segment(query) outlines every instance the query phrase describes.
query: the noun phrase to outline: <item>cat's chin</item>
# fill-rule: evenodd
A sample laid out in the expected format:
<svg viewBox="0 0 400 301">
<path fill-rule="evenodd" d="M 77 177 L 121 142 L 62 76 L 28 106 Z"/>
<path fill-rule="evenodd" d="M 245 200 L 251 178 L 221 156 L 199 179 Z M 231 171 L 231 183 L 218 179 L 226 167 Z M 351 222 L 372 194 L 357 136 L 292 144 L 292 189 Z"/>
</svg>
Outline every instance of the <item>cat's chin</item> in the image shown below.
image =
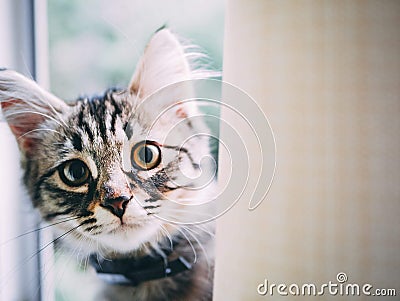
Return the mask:
<svg viewBox="0 0 400 301">
<path fill-rule="evenodd" d="M 109 231 L 104 231 L 104 233 L 97 235 L 94 238 L 98 245 L 102 247 L 102 250 L 113 250 L 113 252 L 126 253 L 131 252 L 137 250 L 147 243 L 151 243 L 157 240 L 157 236 L 159 232 L 159 228 L 155 225 L 147 224 L 142 225 L 134 224 L 121 223 L 120 225 L 113 229 Z"/>
</svg>

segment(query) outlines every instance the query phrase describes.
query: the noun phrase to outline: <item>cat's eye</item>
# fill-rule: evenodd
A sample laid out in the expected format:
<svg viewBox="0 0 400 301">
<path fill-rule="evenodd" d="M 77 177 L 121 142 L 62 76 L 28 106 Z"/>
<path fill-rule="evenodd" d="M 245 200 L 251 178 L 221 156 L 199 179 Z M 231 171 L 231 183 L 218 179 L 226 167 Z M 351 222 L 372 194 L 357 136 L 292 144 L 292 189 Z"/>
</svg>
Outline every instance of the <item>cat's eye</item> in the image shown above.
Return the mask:
<svg viewBox="0 0 400 301">
<path fill-rule="evenodd" d="M 143 141 L 138 143 L 132 148 L 131 153 L 131 160 L 133 167 L 134 167 L 140 170 L 149 170 L 159 165 L 161 161 L 161 150 L 155 142 L 151 141 Z"/>
<path fill-rule="evenodd" d="M 80 160 L 77 159 L 66 162 L 60 167 L 59 172 L 60 177 L 63 182 L 68 185 L 74 187 L 80 186 L 84 184 L 88 181 L 90 174 L 89 170 L 85 163 Z"/>
</svg>

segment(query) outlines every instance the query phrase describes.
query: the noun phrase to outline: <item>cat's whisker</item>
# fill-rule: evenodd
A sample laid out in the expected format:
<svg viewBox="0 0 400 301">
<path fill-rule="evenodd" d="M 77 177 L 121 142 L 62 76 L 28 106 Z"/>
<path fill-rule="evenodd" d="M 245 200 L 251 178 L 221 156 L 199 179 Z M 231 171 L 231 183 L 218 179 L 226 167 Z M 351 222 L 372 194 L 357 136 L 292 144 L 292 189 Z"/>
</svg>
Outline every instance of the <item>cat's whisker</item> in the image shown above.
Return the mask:
<svg viewBox="0 0 400 301">
<path fill-rule="evenodd" d="M 173 243 L 172 238 L 167 228 L 160 224 L 160 226 L 161 230 L 165 233 L 170 243 L 170 249 L 173 250 Z"/>
<path fill-rule="evenodd" d="M 47 114 L 40 112 L 33 111 L 27 110 L 23 110 L 15 112 L 7 113 L 7 118 L 8 118 L 12 119 L 9 117 L 21 114 L 35 114 L 40 115 L 47 118 L 52 120 L 58 124 L 59 125 L 63 127 L 63 125 L 57 120 L 53 117 Z"/>
<path fill-rule="evenodd" d="M 96 240 L 97 244 L 97 250 L 96 255 L 98 262 L 100 262 L 104 260 L 109 260 L 106 255 L 106 251 L 103 249 L 102 251 L 102 247 L 104 247 L 97 241 Z"/>
<path fill-rule="evenodd" d="M 19 139 L 20 139 L 34 132 L 46 131 L 50 131 L 56 133 L 60 135 L 62 135 L 59 131 L 52 129 L 45 128 L 41 129 L 34 129 L 27 132 L 23 134 L 16 138 Z"/>
<path fill-rule="evenodd" d="M 16 266 L 8 272 L 4 278 L 6 279 L 10 279 L 9 275 L 14 274 L 16 270 L 17 270 L 22 267 L 21 266 L 26 264 L 44 250 L 58 241 L 61 240 L 71 233 L 77 229 L 85 223 L 85 221 L 65 232 L 46 244 L 42 247 L 38 249 L 38 251 L 27 257 L 21 262 Z M 7 283 L 5 281 L 4 283 L 0 283 L 0 287 L 1 287 Z"/>
<path fill-rule="evenodd" d="M 55 115 L 55 116 L 59 118 L 57 119 L 65 125 L 63 126 L 67 126 L 67 125 L 61 116 L 61 115 L 54 107 L 50 102 L 43 98 L 39 97 L 38 98 L 38 99 L 41 103 L 46 104 Z M 34 109 L 39 110 L 43 108 L 31 101 L 27 100 L 23 100 L 24 102 Z"/>
<path fill-rule="evenodd" d="M 20 58 L 24 68 L 24 72 L 27 74 L 29 79 L 34 80 L 34 78 L 31 71 L 33 69 L 28 65 L 26 57 L 22 51 L 20 53 Z"/>
<path fill-rule="evenodd" d="M 87 267 L 88 256 L 87 256 L 83 250 L 84 243 L 88 243 L 89 244 L 88 247 L 91 248 L 91 246 L 93 243 L 93 241 L 92 240 L 88 240 L 86 236 L 85 236 L 80 233 L 78 233 L 79 237 L 77 239 L 77 245 L 71 258 L 79 258 L 79 266 L 83 268 Z"/>
<path fill-rule="evenodd" d="M 173 219 L 174 217 L 176 218 L 175 214 L 178 213 L 190 214 L 190 218 L 192 218 L 192 219 L 196 217 L 201 218 L 210 218 L 210 219 L 214 217 L 214 214 L 203 212 L 193 212 L 195 211 L 191 208 L 167 208 L 169 209 L 164 209 L 162 212 L 164 217 L 169 217 Z"/>
<path fill-rule="evenodd" d="M 86 255 L 85 264 L 84 268 L 87 269 L 89 266 L 89 256 Z M 90 240 L 89 243 L 89 248 L 92 249 L 94 248 L 92 246 L 97 242 L 94 240 Z"/>
<path fill-rule="evenodd" d="M 75 248 L 74 255 L 75 258 L 79 258 L 79 266 L 84 267 L 86 266 L 87 262 L 88 256 L 82 256 L 82 250 L 83 242 L 89 243 L 89 247 L 91 246 L 92 242 L 87 240 L 85 236 L 80 234 L 79 233 L 79 237 L 77 240 L 77 247 Z M 89 233 L 89 235 L 91 231 L 93 231 L 92 229 Z"/>
<path fill-rule="evenodd" d="M 168 224 L 173 227 L 177 230 L 177 231 L 181 233 L 188 242 L 193 252 L 194 256 L 193 264 L 194 263 L 198 262 L 197 261 L 197 253 L 195 248 L 193 244 L 186 234 L 185 233 L 184 231 L 183 231 L 177 226 L 171 223 Z"/>
<path fill-rule="evenodd" d="M 68 127 L 68 126 L 64 120 L 61 115 L 54 107 L 50 102 L 44 99 L 41 99 L 41 101 L 47 104 L 53 112 L 58 118 L 58 120 L 64 124 L 64 126 Z"/>
<path fill-rule="evenodd" d="M 210 231 L 203 227 L 199 224 L 193 224 L 195 225 L 191 225 L 201 230 L 212 237 L 215 237 L 215 233 L 210 232 Z"/>
<path fill-rule="evenodd" d="M 156 235 L 156 239 L 157 245 L 160 241 L 160 233 L 161 232 L 157 231 Z"/>
<path fill-rule="evenodd" d="M 0 244 L 0 246 L 3 246 L 9 243 L 14 240 L 25 236 L 42 230 L 48 228 L 64 223 L 69 221 L 78 219 L 80 217 L 71 217 L 73 218 L 68 218 L 64 220 L 58 221 L 54 223 L 38 228 L 31 230 L 28 231 L 18 235 L 12 238 L 8 239 Z"/>
<path fill-rule="evenodd" d="M 29 258 L 28 260 L 32 259 L 33 257 L 37 255 L 45 249 L 54 243 L 64 238 L 69 234 L 75 230 L 77 229 L 84 224 L 85 224 L 85 221 L 84 221 L 81 223 L 69 230 L 60 235 L 50 242 L 46 244 L 42 247 L 30 257 Z"/>
<path fill-rule="evenodd" d="M 57 282 L 61 282 L 63 277 L 64 277 L 68 267 L 72 266 L 71 265 L 70 263 L 79 258 L 79 252 L 81 252 L 83 243 L 83 241 L 85 237 L 79 233 L 77 233 L 78 235 L 77 239 L 77 243 L 72 250 L 64 251 L 65 247 L 62 245 L 58 245 L 59 249 L 56 251 L 67 257 L 63 263 L 63 265 L 58 267 L 57 272 L 54 276 L 54 281 Z M 78 263 L 80 267 L 81 266 L 82 266 L 81 262 L 82 258 L 82 256 L 80 256 L 81 258 Z M 63 293 L 62 289 L 59 293 Z"/>
<path fill-rule="evenodd" d="M 182 228 L 183 229 L 187 231 L 194 239 L 197 243 L 202 251 L 206 260 L 207 265 L 208 269 L 208 273 L 210 274 L 211 268 L 210 261 L 207 253 L 203 245 L 198 238 L 193 234 L 197 233 L 192 229 L 186 226 L 181 226 Z M 197 234 L 199 234 L 198 232 Z"/>
<path fill-rule="evenodd" d="M 51 261 L 51 264 L 48 260 L 42 267 L 41 274 L 44 280 L 47 276 L 48 278 L 51 271 L 51 269 L 57 270 L 57 266 L 56 259 L 60 254 L 61 253 L 63 255 L 68 253 L 63 250 L 65 249 L 62 245 L 58 245 L 58 249 L 55 249 L 54 256 L 54 260 Z M 74 257 L 75 251 L 79 246 L 77 244 L 77 246 L 73 248 L 73 251 L 69 257 L 67 263 L 62 271 L 58 271 L 58 273 L 62 273 L 63 276 L 65 271 L 65 270 L 71 261 Z M 46 296 L 46 292 L 42 292 L 41 294 L 43 294 L 43 299 L 47 300 L 47 296 L 49 296 L 54 292 L 50 290 Z M 38 291 L 43 289 L 44 288 L 39 286 L 39 287 Z M 47 271 L 46 269 L 47 266 Z M 55 274 L 54 277 L 56 276 Z"/>
</svg>

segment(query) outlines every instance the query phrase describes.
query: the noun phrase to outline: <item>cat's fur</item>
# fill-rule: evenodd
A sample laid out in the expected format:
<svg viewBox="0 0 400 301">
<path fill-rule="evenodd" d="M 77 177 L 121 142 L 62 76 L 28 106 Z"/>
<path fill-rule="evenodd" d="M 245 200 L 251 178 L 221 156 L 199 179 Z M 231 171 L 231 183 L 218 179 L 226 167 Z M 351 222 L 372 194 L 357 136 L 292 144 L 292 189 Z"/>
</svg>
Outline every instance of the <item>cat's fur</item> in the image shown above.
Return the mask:
<svg viewBox="0 0 400 301">
<path fill-rule="evenodd" d="M 79 99 L 69 105 L 42 89 L 34 82 L 13 71 L 7 70 L 0 71 L 0 100 L 3 113 L 17 139 L 20 150 L 25 184 L 34 205 L 40 212 L 44 220 L 53 223 L 63 221 L 56 225 L 59 235 L 65 233 L 59 240 L 87 255 L 95 253 L 105 258 L 140 257 L 149 254 L 155 254 L 163 248 L 168 248 L 172 239 L 176 245 L 170 257 L 183 256 L 194 264 L 192 269 L 172 277 L 145 282 L 135 287 L 127 287 L 104 284 L 98 300 L 210 300 L 212 296 L 213 250 L 213 228 L 210 223 L 192 226 L 171 223 L 156 216 L 170 217 L 172 221 L 180 215 L 185 215 L 186 220 L 190 220 L 191 210 L 182 205 L 164 199 L 196 203 L 206 201 L 209 196 L 209 189 L 189 190 L 173 181 L 179 177 L 178 172 L 194 177 L 198 174 L 200 159 L 209 154 L 208 140 L 203 137 L 191 139 L 184 146 L 184 151 L 179 151 L 184 140 L 192 134 L 206 131 L 204 123 L 200 119 L 190 120 L 198 111 L 196 105 L 192 102 L 176 106 L 161 116 L 158 122 L 154 123 L 159 113 L 168 106 L 177 104 L 187 96 L 187 91 L 181 94 L 180 86 L 146 106 L 144 99 L 161 88 L 172 83 L 191 79 L 193 74 L 181 45 L 173 34 L 167 29 L 162 29 L 153 36 L 139 62 L 128 89 L 121 91 L 109 90 L 101 97 Z M 142 171 L 126 164 L 124 157 L 124 147 L 129 149 L 144 139 L 154 141 L 160 145 L 162 160 L 160 165 L 148 171 Z M 69 160 L 81 160 L 88 168 L 91 177 L 83 185 L 69 186 L 62 178 L 63 167 Z M 113 214 L 106 202 L 110 199 L 124 199 L 125 212 L 122 217 Z M 173 135 L 169 148 L 162 146 L 167 133 L 178 122 L 181 129 Z M 191 89 L 185 84 L 182 89 Z"/>
</svg>

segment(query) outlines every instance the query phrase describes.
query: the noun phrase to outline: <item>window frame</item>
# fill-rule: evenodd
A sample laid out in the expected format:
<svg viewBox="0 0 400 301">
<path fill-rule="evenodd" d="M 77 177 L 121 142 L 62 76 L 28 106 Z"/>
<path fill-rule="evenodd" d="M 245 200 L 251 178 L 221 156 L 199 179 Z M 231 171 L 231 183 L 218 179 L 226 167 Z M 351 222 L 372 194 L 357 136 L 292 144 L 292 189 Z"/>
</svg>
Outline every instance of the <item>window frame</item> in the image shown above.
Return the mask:
<svg viewBox="0 0 400 301">
<path fill-rule="evenodd" d="M 51 301 L 55 300 L 52 272 L 53 260 L 53 249 L 50 245 L 45 247 L 52 239 L 51 231 L 36 231 L 28 235 L 19 236 L 42 226 L 37 212 L 33 209 L 26 192 L 21 182 L 22 172 L 19 166 L 19 153 L 16 142 L 0 113 L 0 143 L 1 147 L 0 166 L 0 191 L 4 192 L 1 198 L 4 206 L 0 213 L 0 300 L 10 300 Z M 0 37 L 2 44 L 0 55 L 0 66 L 17 71 L 35 80 L 44 88 L 49 88 L 48 36 L 47 19 L 47 0 L 28 0 L 24 1 L 4 0 L 0 2 Z"/>
</svg>

